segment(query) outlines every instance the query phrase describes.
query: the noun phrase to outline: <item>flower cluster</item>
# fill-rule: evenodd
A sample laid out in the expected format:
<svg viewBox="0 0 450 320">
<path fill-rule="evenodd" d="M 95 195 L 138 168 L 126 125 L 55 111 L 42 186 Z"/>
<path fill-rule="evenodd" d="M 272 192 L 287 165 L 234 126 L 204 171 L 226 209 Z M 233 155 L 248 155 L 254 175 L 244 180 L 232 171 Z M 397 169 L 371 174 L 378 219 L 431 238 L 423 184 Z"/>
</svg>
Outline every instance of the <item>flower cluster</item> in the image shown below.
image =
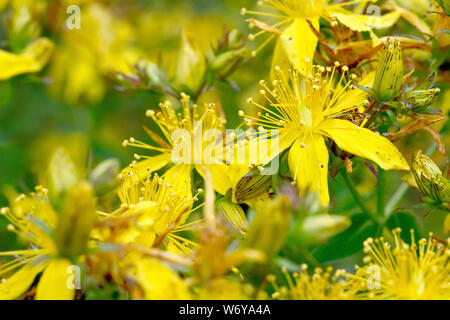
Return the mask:
<svg viewBox="0 0 450 320">
<path fill-rule="evenodd" d="M 0 260 L 0 299 L 291 299 L 295 300 L 402 299 L 450 299 L 450 249 L 447 237 L 450 233 L 450 173 L 446 151 L 450 128 L 448 124 L 450 20 L 447 1 L 418 1 L 426 10 L 421 11 L 407 1 L 269 0 L 254 1 L 257 8 L 239 8 L 239 1 L 229 0 L 224 14 L 216 5 L 217 19 L 209 19 L 177 2 L 168 19 L 166 11 L 140 1 L 34 1 L 13 0 L 0 2 L 0 17 L 5 18 L 5 48 L 0 50 L 0 92 L 6 96 L 0 103 L 0 119 L 15 107 L 13 116 L 33 119 L 22 129 L 35 139 L 29 143 L 32 165 L 18 176 L 7 170 L 21 164 L 14 152 L 7 162 L 0 159 L 1 185 L 0 234 Z M 230 11 L 240 12 L 253 30 L 247 38 L 237 29 L 214 30 Z M 58 126 L 36 124 L 44 107 L 32 114 L 18 108 L 37 103 L 59 107 L 50 117 L 62 117 Z M 15 126 L 6 120 L 0 131 L 0 150 L 15 150 Z M 33 99 L 21 93 L 39 91 Z M 56 133 L 41 137 L 40 130 Z M 67 135 L 73 126 L 78 134 Z M 185 28 L 176 29 L 180 20 Z"/>
</svg>

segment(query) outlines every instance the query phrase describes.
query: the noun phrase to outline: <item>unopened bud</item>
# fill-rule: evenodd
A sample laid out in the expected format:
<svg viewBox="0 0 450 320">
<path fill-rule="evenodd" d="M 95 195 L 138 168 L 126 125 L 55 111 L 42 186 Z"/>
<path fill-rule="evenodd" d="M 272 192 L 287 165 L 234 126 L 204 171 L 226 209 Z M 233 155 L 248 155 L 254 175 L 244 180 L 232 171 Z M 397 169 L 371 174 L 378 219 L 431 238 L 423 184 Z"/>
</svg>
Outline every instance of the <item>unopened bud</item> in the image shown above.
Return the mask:
<svg viewBox="0 0 450 320">
<path fill-rule="evenodd" d="M 66 192 L 70 188 L 76 184 L 78 180 L 78 174 L 75 165 L 70 156 L 64 148 L 59 148 L 53 155 L 50 161 L 48 169 L 48 177 L 51 195 L 52 200 L 56 203 L 60 204 L 60 196 Z"/>
<path fill-rule="evenodd" d="M 242 203 L 250 199 L 260 195 L 264 193 L 268 192 L 271 187 L 272 183 L 272 176 L 268 175 L 264 175 L 256 174 L 257 175 L 244 176 L 237 184 L 233 191 L 233 200 L 238 203 Z"/>
<path fill-rule="evenodd" d="M 450 16 L 450 0 L 436 0 L 439 4 L 446 14 L 448 16 Z"/>
<path fill-rule="evenodd" d="M 245 214 L 243 210 L 239 204 L 233 203 L 228 197 L 224 197 L 217 200 L 216 203 L 216 207 L 217 211 L 223 215 L 225 219 L 229 222 L 243 234 L 247 233 L 248 227 L 248 222 Z"/>
<path fill-rule="evenodd" d="M 446 235 L 450 235 L 450 213 L 448 213 L 444 223 L 444 232 Z"/>
<path fill-rule="evenodd" d="M 212 60 L 211 64 L 211 68 L 215 71 L 220 74 L 226 74 L 228 73 L 230 69 L 232 69 L 239 60 L 243 58 L 246 50 L 245 48 L 242 48 L 225 52 L 220 54 Z"/>
<path fill-rule="evenodd" d="M 450 202 L 450 183 L 442 174 L 442 172 L 438 166 L 430 158 L 423 154 L 421 150 L 414 152 L 412 170 L 417 185 L 420 191 L 427 197 L 429 197 L 439 202 Z"/>
<path fill-rule="evenodd" d="M 243 37 L 239 32 L 237 29 L 232 29 L 228 34 L 228 46 L 230 49 L 234 49 L 239 47 L 242 45 L 243 41 Z"/>
<path fill-rule="evenodd" d="M 285 196 L 279 196 L 273 200 L 272 200 L 258 210 L 255 217 L 250 226 L 247 238 L 249 247 L 260 250 L 270 257 L 277 253 L 283 245 L 290 225 L 291 211 L 289 199 Z"/>
<path fill-rule="evenodd" d="M 438 96 L 440 92 L 440 88 L 432 88 L 434 89 L 420 90 L 416 90 L 409 93 L 404 96 L 412 105 L 414 113 L 418 114 L 422 114 L 427 113 L 428 109 L 427 107 L 433 103 Z"/>
<path fill-rule="evenodd" d="M 94 187 L 96 194 L 101 195 L 113 190 L 117 183 L 117 175 L 119 171 L 119 163 L 117 159 L 107 159 L 99 164 L 91 173 L 89 179 Z"/>
<path fill-rule="evenodd" d="M 398 96 L 402 85 L 403 73 L 403 65 L 400 41 L 397 39 L 389 38 L 386 42 L 380 54 L 380 57 L 375 76 L 373 89 L 382 101 L 388 101 Z"/>
<path fill-rule="evenodd" d="M 160 69 L 157 64 L 154 63 L 146 60 L 139 60 L 136 64 L 136 68 L 140 75 L 147 81 L 147 85 L 159 86 L 163 85 L 166 80 L 166 75 L 163 70 Z"/>
<path fill-rule="evenodd" d="M 351 222 L 349 218 L 345 216 L 325 214 L 319 214 L 321 215 L 310 216 L 306 217 L 303 222 L 302 227 L 302 234 L 314 241 L 325 241 L 335 235 L 339 234 L 350 226 Z"/>
<path fill-rule="evenodd" d="M 178 60 L 176 78 L 180 84 L 185 85 L 193 91 L 198 90 L 200 86 L 204 76 L 206 69 L 206 65 L 205 58 L 197 43 L 194 40 L 194 39 L 184 34 L 182 38 L 181 47 Z"/>
<path fill-rule="evenodd" d="M 85 250 L 88 242 L 91 229 L 95 220 L 95 196 L 94 191 L 90 183 L 83 181 L 69 189 L 65 195 L 61 213 L 60 213 L 55 233 L 55 238 L 59 254 L 66 257 L 72 258 L 82 254 Z"/>
</svg>

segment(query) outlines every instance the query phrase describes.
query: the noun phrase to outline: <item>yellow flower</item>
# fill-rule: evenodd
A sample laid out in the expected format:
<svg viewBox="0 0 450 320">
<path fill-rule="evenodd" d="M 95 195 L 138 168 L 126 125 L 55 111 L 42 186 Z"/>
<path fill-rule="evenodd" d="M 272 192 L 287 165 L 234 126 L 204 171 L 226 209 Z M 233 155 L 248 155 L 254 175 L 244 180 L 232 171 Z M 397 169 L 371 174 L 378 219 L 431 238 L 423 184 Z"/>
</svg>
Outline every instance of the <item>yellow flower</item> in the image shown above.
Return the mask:
<svg viewBox="0 0 450 320">
<path fill-rule="evenodd" d="M 12 208 L 3 208 L 0 212 L 12 223 L 8 226 L 8 230 L 13 232 L 30 244 L 30 249 L 0 252 L 0 256 L 18 256 L 14 260 L 7 262 L 0 266 L 0 299 L 14 299 L 19 297 L 27 291 L 38 274 L 43 272 L 38 284 L 35 299 L 74 299 L 74 289 L 68 285 L 71 275 L 69 267 L 73 265 L 71 259 L 82 253 L 85 249 L 92 221 L 90 217 L 94 217 L 92 188 L 85 182 L 69 190 L 63 206 L 62 212 L 58 216 L 49 203 L 47 196 L 47 189 L 38 186 L 35 193 L 28 197 L 22 194 L 12 201 Z"/>
<path fill-rule="evenodd" d="M 347 280 L 347 273 L 342 270 L 337 270 L 333 275 L 331 266 L 324 271 L 322 268 L 316 268 L 313 274 L 309 276 L 307 265 L 302 265 L 300 272 L 296 272 L 291 276 L 284 267 L 282 271 L 286 278 L 287 286 L 279 286 L 276 281 L 276 279 L 273 275 L 269 275 L 267 280 L 272 284 L 276 292 L 272 294 L 272 298 L 286 300 L 286 299 L 293 300 L 351 300 L 355 299 L 356 290 L 349 286 Z"/>
<path fill-rule="evenodd" d="M 52 53 L 54 45 L 51 41 L 45 38 L 39 38 L 27 46 L 24 51 L 19 54 L 16 54 L 2 50 L 0 50 L 0 80 L 8 79 L 17 75 L 28 73 L 33 73 L 41 71 L 48 61 Z"/>
<path fill-rule="evenodd" d="M 207 284 L 203 285 L 200 289 L 197 298 L 199 300 L 245 300 L 249 299 L 248 291 L 251 291 L 251 286 L 247 286 L 238 281 L 224 278 L 217 278 L 212 280 Z"/>
<path fill-rule="evenodd" d="M 204 108 L 190 104 L 190 97 L 182 93 L 181 99 L 183 114 L 176 112 L 171 102 L 160 104 L 160 113 L 148 109 L 146 115 L 154 120 L 159 127 L 165 139 L 160 138 L 157 134 L 147 129 L 147 132 L 153 140 L 161 146 L 156 147 L 132 138 L 124 141 L 124 146 L 132 146 L 159 152 L 158 156 L 148 156 L 135 154 L 135 158 L 142 161 L 136 161 L 132 164 L 141 177 L 162 168 L 170 163 L 176 164 L 165 173 L 165 181 L 170 183 L 176 189 L 185 189 L 187 195 L 191 195 L 191 171 L 195 168 L 198 173 L 203 176 L 203 167 L 207 168 L 212 174 L 214 187 L 220 194 L 225 194 L 231 185 L 228 175 L 228 168 L 224 161 L 223 142 L 220 137 L 208 136 L 208 132 L 223 133 L 225 120 L 218 115 L 214 104 L 205 104 Z"/>
<path fill-rule="evenodd" d="M 289 148 L 288 165 L 297 186 L 300 194 L 310 191 L 319 193 L 322 205 L 327 205 L 329 201 L 328 186 L 328 165 L 329 157 L 326 145 L 325 138 L 331 139 L 343 150 L 373 161 L 385 170 L 410 170 L 406 161 L 397 149 L 388 139 L 354 123 L 340 118 L 361 107 L 366 96 L 365 92 L 356 89 L 351 83 L 344 80 L 348 70 L 347 66 L 342 67 L 343 73 L 335 84 L 336 67 L 340 64 L 336 62 L 334 69 L 310 65 L 307 76 L 303 78 L 297 71 L 291 71 L 289 80 L 278 68 L 276 72 L 277 78 L 270 89 L 263 80 L 261 92 L 269 105 L 268 107 L 258 104 L 251 99 L 248 100 L 262 109 L 265 113 L 259 113 L 257 117 L 245 116 L 247 124 L 264 126 L 271 129 L 278 129 L 279 133 L 273 137 L 269 134 L 258 139 L 278 138 L 279 144 L 279 154 Z M 367 84 L 371 82 L 374 74 L 369 74 L 361 83 Z"/>
<path fill-rule="evenodd" d="M 248 19 L 251 25 L 257 27 L 262 30 L 255 34 L 250 34 L 249 39 L 252 40 L 268 31 L 272 35 L 253 53 L 254 55 L 263 47 L 275 36 L 279 36 L 282 43 L 280 43 L 288 57 L 291 64 L 298 70 L 302 72 L 306 69 L 304 62 L 306 58 L 312 59 L 317 46 L 318 39 L 310 27 L 309 22 L 318 32 L 320 27 L 319 20 L 321 17 L 331 21 L 332 27 L 336 26 L 337 20 L 348 27 L 355 31 L 369 31 L 375 40 L 373 44 L 378 44 L 379 42 L 372 30 L 373 25 L 382 28 L 390 27 L 399 17 L 399 12 L 394 12 L 378 17 L 372 17 L 371 15 L 355 14 L 343 8 L 343 7 L 355 4 L 367 3 L 371 0 L 354 1 L 337 4 L 329 4 L 329 0 L 313 0 L 309 1 L 287 0 L 264 0 L 257 3 L 269 9 L 268 11 L 251 11 L 243 8 L 240 13 L 244 15 L 248 14 L 272 19 L 273 23 L 269 24 L 253 19 Z"/>
<path fill-rule="evenodd" d="M 191 230 L 196 222 L 185 224 L 186 220 L 192 211 L 192 207 L 195 197 L 187 197 L 183 191 L 179 191 L 165 181 L 165 176 L 159 177 L 156 173 L 153 177 L 147 176 L 143 177 L 131 166 L 128 171 L 121 173 L 122 183 L 118 190 L 118 195 L 121 202 L 121 208 L 110 214 L 104 214 L 104 218 L 94 230 L 94 238 L 99 241 L 127 244 L 134 243 L 148 248 L 163 245 L 169 250 L 176 252 L 189 253 L 191 247 L 197 244 L 177 234 L 181 231 Z"/>
<path fill-rule="evenodd" d="M 129 253 L 124 260 L 120 261 L 122 271 L 125 275 L 124 278 L 131 293 L 133 299 L 160 300 L 187 300 L 191 298 L 188 287 L 180 276 L 170 268 L 154 258 L 144 257 L 136 253 Z"/>
<path fill-rule="evenodd" d="M 49 87 L 52 93 L 60 96 L 72 104 L 83 102 L 97 102 L 104 96 L 107 86 L 105 77 L 115 78 L 118 72 L 128 73 L 134 71 L 132 67 L 140 55 L 132 44 L 134 31 L 130 24 L 123 19 L 115 16 L 109 8 L 98 3 L 91 3 L 81 9 L 81 29 L 68 29 L 64 28 L 61 34 L 61 45 L 56 47 L 54 56 L 50 64 L 49 77 L 55 81 Z M 58 12 L 65 15 L 65 12 Z"/>
<path fill-rule="evenodd" d="M 366 291 L 360 296 L 376 299 L 450 299 L 450 265 L 449 261 L 450 253 L 450 247 L 436 243 L 431 233 L 429 239 L 422 239 L 416 242 L 414 238 L 414 233 L 411 229 L 411 244 L 406 244 L 400 237 L 401 229 L 393 230 L 395 242 L 395 247 L 393 247 L 381 237 L 377 239 L 368 238 L 364 243 L 364 252 L 368 255 L 365 259 L 365 266 L 358 270 L 352 281 L 359 282 L 361 290 Z M 368 280 L 373 287 L 368 290 Z M 369 275 L 373 279 L 368 279 Z"/>
<path fill-rule="evenodd" d="M 198 45 L 191 36 L 184 31 L 182 36 L 180 52 L 179 53 L 177 68 L 176 78 L 179 83 L 188 87 L 193 92 L 198 92 L 203 81 L 204 75 L 206 68 L 206 59 Z"/>
</svg>

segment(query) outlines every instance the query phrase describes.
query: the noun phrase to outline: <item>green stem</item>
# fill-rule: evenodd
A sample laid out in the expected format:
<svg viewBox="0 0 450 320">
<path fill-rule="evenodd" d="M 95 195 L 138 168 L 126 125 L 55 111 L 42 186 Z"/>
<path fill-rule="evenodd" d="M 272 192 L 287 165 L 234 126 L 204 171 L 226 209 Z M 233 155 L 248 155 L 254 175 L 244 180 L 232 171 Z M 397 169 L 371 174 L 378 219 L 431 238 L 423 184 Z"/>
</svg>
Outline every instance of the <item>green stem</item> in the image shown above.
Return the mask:
<svg viewBox="0 0 450 320">
<path fill-rule="evenodd" d="M 403 182 L 399 187 L 392 197 L 391 197 L 386 206 L 385 211 L 385 215 L 388 216 L 392 213 L 395 208 L 400 200 L 401 200 L 409 188 L 409 186 L 407 183 Z"/>
<path fill-rule="evenodd" d="M 341 169 L 341 174 L 347 187 L 358 205 L 362 210 L 365 213 L 369 216 L 375 221 L 378 222 L 378 221 L 374 215 L 367 207 L 364 200 L 363 200 L 361 196 L 357 190 L 353 182 L 350 177 L 345 168 Z"/>
<path fill-rule="evenodd" d="M 386 180 L 385 171 L 381 168 L 379 168 L 378 173 L 378 178 L 377 199 L 377 215 L 381 217 L 384 216 L 385 208 L 385 192 Z"/>
</svg>

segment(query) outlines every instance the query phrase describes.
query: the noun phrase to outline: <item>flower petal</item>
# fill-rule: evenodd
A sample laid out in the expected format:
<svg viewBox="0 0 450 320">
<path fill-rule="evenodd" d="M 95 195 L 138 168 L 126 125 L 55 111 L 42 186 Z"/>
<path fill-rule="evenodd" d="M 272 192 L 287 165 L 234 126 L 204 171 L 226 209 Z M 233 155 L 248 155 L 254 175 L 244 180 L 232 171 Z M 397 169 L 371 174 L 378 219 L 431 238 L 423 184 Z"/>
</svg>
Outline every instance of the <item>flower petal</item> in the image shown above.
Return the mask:
<svg viewBox="0 0 450 320">
<path fill-rule="evenodd" d="M 300 195 L 302 195 L 309 191 L 317 192 L 320 197 L 321 204 L 325 206 L 329 203 L 328 182 L 328 169 L 329 155 L 323 137 L 317 134 L 312 133 L 310 134 L 306 134 L 304 138 L 298 138 L 290 148 L 288 162 L 291 173 L 296 183 Z"/>
<path fill-rule="evenodd" d="M 127 271 L 128 278 L 131 280 L 129 284 L 131 291 L 132 299 L 162 300 L 173 299 L 171 300 L 186 299 L 191 298 L 189 291 L 182 278 L 179 277 L 178 274 L 158 260 L 151 258 L 143 258 L 138 255 L 128 255 L 124 263 L 123 264 Z"/>
<path fill-rule="evenodd" d="M 277 78 L 275 72 L 275 67 L 277 66 L 282 70 L 288 70 L 291 68 L 291 64 L 289 59 L 285 51 L 282 43 L 280 38 L 278 38 L 276 42 L 276 43 L 272 60 L 271 75 L 271 80 L 275 80 Z"/>
<path fill-rule="evenodd" d="M 307 73 L 307 67 L 305 64 L 305 59 L 309 59 L 312 61 L 317 45 L 318 39 L 314 34 L 306 20 L 302 18 L 296 18 L 292 24 L 284 30 L 280 38 L 284 49 L 292 65 L 298 70 L 303 73 Z M 312 17 L 310 20 L 315 29 L 319 30 L 320 27 L 319 22 L 319 17 Z"/>
<path fill-rule="evenodd" d="M 136 162 L 132 165 L 133 169 L 129 166 L 122 170 L 123 173 L 126 174 L 130 171 L 135 171 L 138 176 L 143 179 L 154 172 L 162 168 L 170 162 L 171 158 L 171 153 L 162 153 L 162 154 L 146 158 L 146 159 Z"/>
<path fill-rule="evenodd" d="M 344 113 L 348 112 L 356 108 L 362 107 L 364 100 L 368 98 L 369 94 L 365 91 L 358 89 L 353 90 L 348 90 L 343 93 L 336 102 L 329 106 L 324 111 L 325 115 L 330 117 L 336 115 L 340 115 Z M 362 80 L 358 84 L 362 86 L 372 88 L 375 76 L 375 72 L 371 72 L 364 75 Z M 344 88 L 340 88 L 336 90 L 341 90 Z M 363 110 L 359 110 L 360 112 Z"/>
<path fill-rule="evenodd" d="M 37 287 L 36 296 L 36 300 L 70 300 L 74 299 L 74 288 L 70 289 L 70 284 L 69 282 L 73 276 L 78 276 L 76 275 L 72 275 L 70 271 L 72 264 L 69 260 L 65 259 L 56 259 L 51 261 L 44 271 L 40 279 L 39 283 Z"/>
<path fill-rule="evenodd" d="M 341 149 L 351 153 L 376 162 L 379 166 L 385 170 L 409 170 L 409 165 L 397 148 L 386 138 L 373 132 L 368 129 L 360 127 L 346 120 L 336 119 L 329 119 L 322 122 L 319 129 L 336 142 Z"/>
<path fill-rule="evenodd" d="M 213 182 L 214 188 L 216 191 L 223 195 L 227 193 L 227 192 L 232 186 L 231 181 L 229 177 L 229 167 L 225 164 L 199 164 L 194 166 L 197 171 L 202 177 L 204 176 L 203 171 L 203 165 L 207 168 L 211 174 Z"/>
<path fill-rule="evenodd" d="M 41 272 L 45 267 L 47 263 L 39 263 L 35 265 L 31 263 L 23 266 L 16 272 L 11 276 L 7 278 L 5 282 L 0 281 L 0 300 L 10 300 L 15 299 L 22 295 L 32 284 L 37 274 Z"/>
<path fill-rule="evenodd" d="M 400 12 L 396 11 L 380 16 L 374 15 L 365 15 L 355 14 L 347 12 L 340 13 L 336 12 L 330 14 L 335 17 L 343 24 L 351 29 L 355 31 L 369 31 L 373 28 L 388 28 L 392 26 L 400 17 Z"/>
<path fill-rule="evenodd" d="M 51 41 L 45 38 L 40 38 L 32 43 L 20 54 L 14 54 L 0 49 L 0 80 L 4 80 L 20 74 L 35 72 L 39 72 L 47 62 L 53 50 L 54 45 Z"/>
<path fill-rule="evenodd" d="M 301 131 L 295 130 L 280 130 L 279 134 L 272 135 L 268 135 L 262 138 L 255 138 L 244 144 L 236 146 L 234 151 L 234 157 L 231 159 L 226 158 L 232 163 L 229 171 L 229 175 L 233 188 L 235 188 L 238 182 L 250 171 L 249 164 L 252 162 L 257 165 L 265 165 L 291 146 L 295 140 L 301 133 Z M 267 143 L 266 152 L 257 152 L 254 154 L 250 154 L 250 150 L 258 150 L 258 143 L 264 143 L 264 139 L 269 139 L 271 143 Z M 243 159 L 239 159 L 239 152 L 236 148 L 245 147 L 245 159 Z M 242 160 L 245 162 L 241 163 Z"/>
<path fill-rule="evenodd" d="M 192 166 L 188 164 L 179 164 L 181 165 L 176 165 L 167 170 L 161 178 L 163 178 L 165 182 L 169 183 L 172 187 L 174 191 L 180 192 L 184 194 L 188 198 L 192 197 L 191 184 L 191 174 Z"/>
</svg>

